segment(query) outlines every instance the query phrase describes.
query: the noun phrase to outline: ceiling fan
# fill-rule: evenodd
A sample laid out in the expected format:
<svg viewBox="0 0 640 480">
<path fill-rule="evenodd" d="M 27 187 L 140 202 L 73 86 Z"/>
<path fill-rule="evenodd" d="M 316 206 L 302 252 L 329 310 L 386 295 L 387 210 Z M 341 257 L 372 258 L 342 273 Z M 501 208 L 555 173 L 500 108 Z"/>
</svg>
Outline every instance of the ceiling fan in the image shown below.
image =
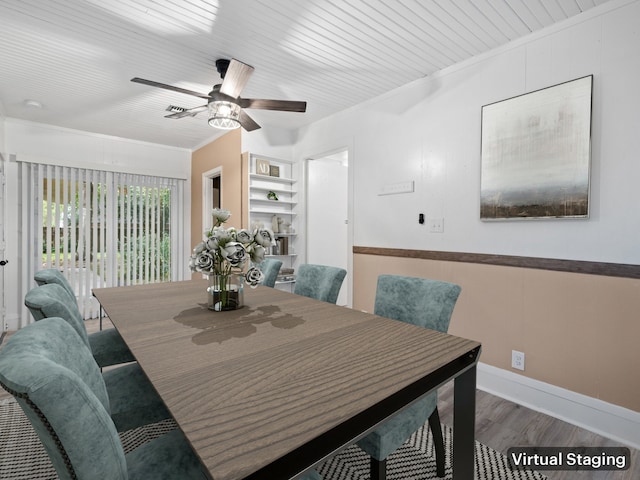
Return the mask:
<svg viewBox="0 0 640 480">
<path fill-rule="evenodd" d="M 254 68 L 235 59 L 217 59 L 216 67 L 222 79 L 222 83 L 213 86 L 212 91 L 207 94 L 203 94 L 186 89 L 136 77 L 131 79 L 132 82 L 153 86 L 198 97 L 207 100 L 208 104 L 184 110 L 165 116 L 165 118 L 179 119 L 188 116 L 194 116 L 203 111 L 209 111 L 209 124 L 215 128 L 232 129 L 241 126 L 247 131 L 255 130 L 261 127 L 242 109 L 258 109 L 297 112 L 306 112 L 306 102 L 298 101 L 255 99 L 242 98 L 239 96 L 253 72 Z"/>
</svg>

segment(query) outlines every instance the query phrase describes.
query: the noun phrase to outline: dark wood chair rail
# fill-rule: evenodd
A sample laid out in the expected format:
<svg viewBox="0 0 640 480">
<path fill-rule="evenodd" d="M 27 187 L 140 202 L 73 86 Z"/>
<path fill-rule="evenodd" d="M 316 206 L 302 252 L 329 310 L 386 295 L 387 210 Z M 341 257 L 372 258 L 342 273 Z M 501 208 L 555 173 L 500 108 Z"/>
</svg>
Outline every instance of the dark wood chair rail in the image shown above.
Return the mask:
<svg viewBox="0 0 640 480">
<path fill-rule="evenodd" d="M 357 246 L 353 246 L 353 254 L 360 254 L 444 261 L 527 268 L 605 276 L 640 279 L 640 265 L 556 259 L 505 255 L 439 251 L 403 249 Z"/>
</svg>

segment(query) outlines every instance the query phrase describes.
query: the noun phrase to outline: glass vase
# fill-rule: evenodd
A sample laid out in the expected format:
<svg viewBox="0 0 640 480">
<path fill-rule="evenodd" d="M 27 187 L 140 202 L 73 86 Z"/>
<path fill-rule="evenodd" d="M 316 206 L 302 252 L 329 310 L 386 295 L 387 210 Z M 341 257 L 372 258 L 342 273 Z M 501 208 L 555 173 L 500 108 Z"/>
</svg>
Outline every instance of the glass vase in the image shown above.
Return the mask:
<svg viewBox="0 0 640 480">
<path fill-rule="evenodd" d="M 242 307 L 244 303 L 243 295 L 244 293 L 244 275 L 235 274 L 221 275 L 210 274 L 209 277 L 209 286 L 207 290 L 208 302 L 208 308 L 215 311 L 223 311 L 234 310 Z"/>
</svg>

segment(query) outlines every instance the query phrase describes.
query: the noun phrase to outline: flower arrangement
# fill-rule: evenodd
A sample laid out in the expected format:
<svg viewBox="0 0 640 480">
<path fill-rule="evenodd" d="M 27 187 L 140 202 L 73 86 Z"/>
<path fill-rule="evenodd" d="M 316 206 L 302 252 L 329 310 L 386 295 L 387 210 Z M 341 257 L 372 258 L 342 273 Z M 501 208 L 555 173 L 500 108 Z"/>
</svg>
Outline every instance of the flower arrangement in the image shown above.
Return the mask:
<svg viewBox="0 0 640 480">
<path fill-rule="evenodd" d="M 266 249 L 273 244 L 273 236 L 268 229 L 256 229 L 252 231 L 242 229 L 238 231 L 234 228 L 224 228 L 223 224 L 230 218 L 230 211 L 216 208 L 212 212 L 214 224 L 210 230 L 206 231 L 204 241 L 195 246 L 193 254 L 190 258 L 189 263 L 191 271 L 220 276 L 227 279 L 231 274 L 243 275 L 246 282 L 253 287 L 257 286 L 263 279 L 263 274 L 258 265 L 264 260 Z M 244 272 L 248 259 L 254 264 Z"/>
</svg>

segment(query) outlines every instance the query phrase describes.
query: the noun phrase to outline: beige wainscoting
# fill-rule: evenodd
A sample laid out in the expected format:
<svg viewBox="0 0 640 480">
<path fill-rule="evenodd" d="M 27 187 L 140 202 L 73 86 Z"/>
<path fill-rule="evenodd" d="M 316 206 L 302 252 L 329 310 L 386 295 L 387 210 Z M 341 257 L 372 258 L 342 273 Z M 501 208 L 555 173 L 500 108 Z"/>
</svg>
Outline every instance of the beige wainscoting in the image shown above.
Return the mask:
<svg viewBox="0 0 640 480">
<path fill-rule="evenodd" d="M 481 362 L 623 407 L 640 413 L 640 279 L 635 277 L 639 267 L 628 266 L 620 269 L 611 264 L 575 264 L 599 273 L 576 273 L 563 268 L 548 271 L 533 261 L 534 268 L 485 262 L 476 263 L 483 256 L 473 256 L 462 262 L 464 255 L 424 255 L 414 251 L 399 251 L 354 247 L 353 277 L 354 287 L 353 308 L 372 312 L 378 274 L 396 274 L 437 279 L 457 283 L 463 288 L 453 315 L 449 333 L 482 342 Z M 511 350 L 523 351 L 526 356 L 526 371 L 511 370 Z"/>
</svg>

